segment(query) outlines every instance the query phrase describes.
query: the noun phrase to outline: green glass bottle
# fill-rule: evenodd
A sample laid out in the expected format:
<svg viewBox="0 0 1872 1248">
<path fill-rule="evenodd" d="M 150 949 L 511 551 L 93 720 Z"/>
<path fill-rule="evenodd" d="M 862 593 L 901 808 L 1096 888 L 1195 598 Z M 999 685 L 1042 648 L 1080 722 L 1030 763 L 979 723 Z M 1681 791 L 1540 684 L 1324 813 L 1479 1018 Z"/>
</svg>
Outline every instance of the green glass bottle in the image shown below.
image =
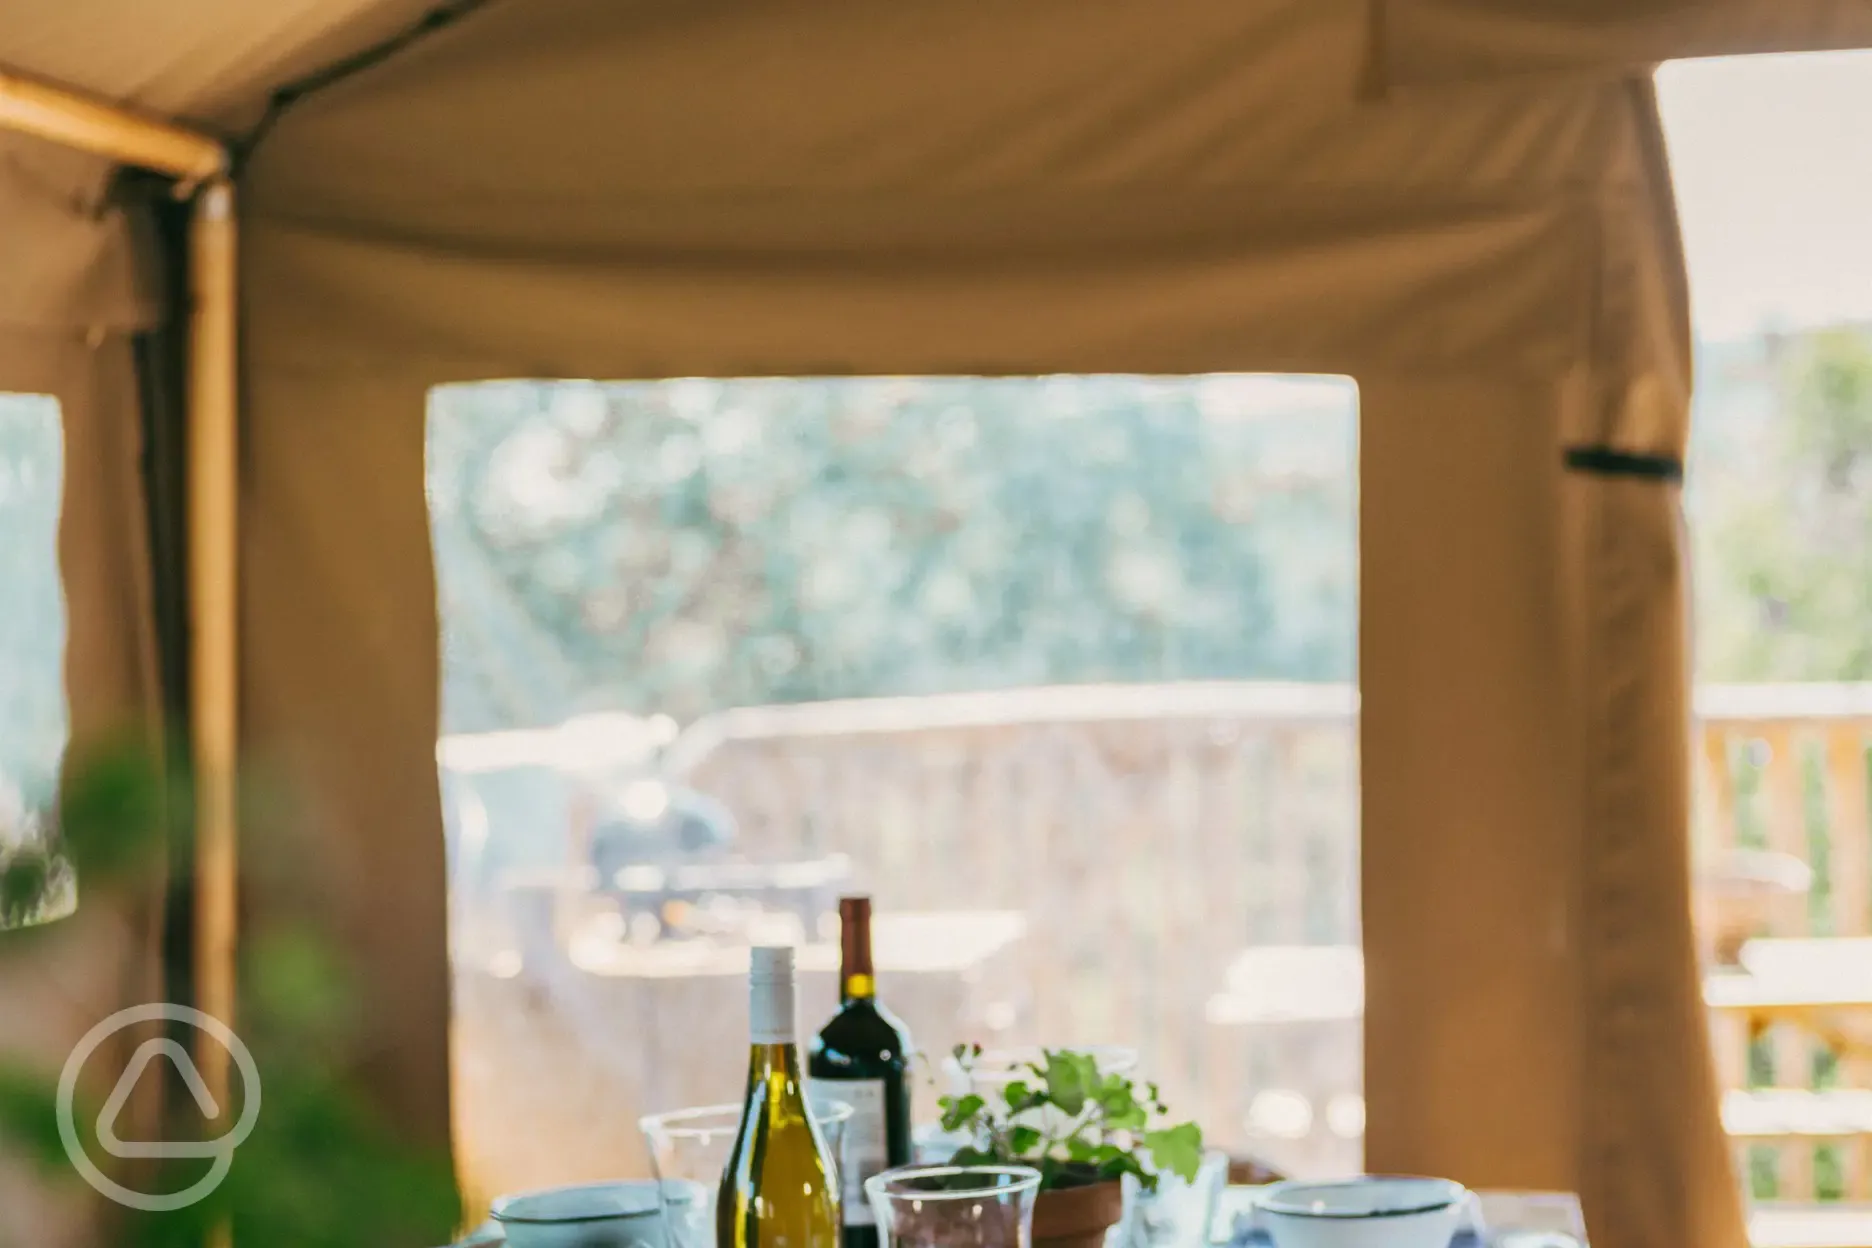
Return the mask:
<svg viewBox="0 0 1872 1248">
<path fill-rule="evenodd" d="M 796 1033 L 793 949 L 758 947 L 752 950 L 750 977 L 750 1056 L 742 1119 L 723 1177 L 717 1208 L 717 1248 L 838 1248 L 840 1233 L 840 1195 L 836 1168 L 808 1105 Z"/>
</svg>

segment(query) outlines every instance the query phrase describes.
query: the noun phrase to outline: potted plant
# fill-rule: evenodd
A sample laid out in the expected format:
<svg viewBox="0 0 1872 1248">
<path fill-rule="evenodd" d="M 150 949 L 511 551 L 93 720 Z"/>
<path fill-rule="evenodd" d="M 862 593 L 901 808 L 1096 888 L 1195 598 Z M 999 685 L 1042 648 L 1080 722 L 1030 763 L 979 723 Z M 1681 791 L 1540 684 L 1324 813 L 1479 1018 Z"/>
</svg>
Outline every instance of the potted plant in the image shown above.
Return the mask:
<svg viewBox="0 0 1872 1248">
<path fill-rule="evenodd" d="M 1123 1073 L 1103 1073 L 1092 1053 L 1048 1049 L 1040 1062 L 1026 1064 L 1025 1074 L 987 1097 L 973 1089 L 972 1072 L 981 1047 L 964 1045 L 954 1051 L 956 1063 L 972 1081 L 969 1092 L 940 1098 L 943 1131 L 967 1133 L 972 1139 L 951 1158 L 955 1165 L 1014 1164 L 1032 1166 L 1042 1174 L 1032 1227 L 1035 1248 L 1097 1248 L 1123 1214 L 1123 1178 L 1130 1174 L 1145 1191 L 1154 1190 L 1162 1172 L 1194 1180 L 1202 1158 L 1202 1134 L 1196 1123 L 1152 1126 L 1168 1112 L 1153 1082 L 1140 1089 Z"/>
</svg>

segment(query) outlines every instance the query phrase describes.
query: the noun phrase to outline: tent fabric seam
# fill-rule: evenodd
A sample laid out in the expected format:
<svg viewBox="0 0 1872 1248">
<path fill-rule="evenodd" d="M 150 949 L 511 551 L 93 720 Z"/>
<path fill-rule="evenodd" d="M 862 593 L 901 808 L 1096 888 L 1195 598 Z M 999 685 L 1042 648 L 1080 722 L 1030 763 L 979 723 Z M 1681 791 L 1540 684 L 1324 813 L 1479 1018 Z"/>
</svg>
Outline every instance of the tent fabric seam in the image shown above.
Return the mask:
<svg viewBox="0 0 1872 1248">
<path fill-rule="evenodd" d="M 267 135 L 291 109 L 354 76 L 381 65 L 424 41 L 428 37 L 485 7 L 491 0 L 450 0 L 426 12 L 410 26 L 389 37 L 274 89 L 261 116 L 240 139 L 229 144 L 231 165 L 236 177 Z"/>
</svg>

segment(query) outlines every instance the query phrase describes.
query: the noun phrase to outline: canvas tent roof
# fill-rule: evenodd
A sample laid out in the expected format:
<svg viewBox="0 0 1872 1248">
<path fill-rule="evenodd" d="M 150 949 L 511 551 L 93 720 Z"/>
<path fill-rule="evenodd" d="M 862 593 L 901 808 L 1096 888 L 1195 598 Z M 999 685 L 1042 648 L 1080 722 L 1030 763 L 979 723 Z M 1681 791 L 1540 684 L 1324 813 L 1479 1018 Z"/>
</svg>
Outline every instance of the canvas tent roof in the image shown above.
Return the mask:
<svg viewBox="0 0 1872 1248">
<path fill-rule="evenodd" d="M 1688 335 L 1682 269 L 1647 66 L 1670 55 L 1872 45 L 1872 6 L 1861 0 L 924 0 L 883 7 L 842 0 L 660 4 L 591 0 L 486 0 L 430 21 L 408 0 L 214 0 L 53 6 L 0 2 L 0 66 L 242 140 L 241 716 L 248 741 L 285 761 L 317 797 L 321 820 L 288 846 L 298 869 L 248 883 L 251 922 L 296 914 L 332 934 L 363 972 L 370 1024 L 355 1061 L 415 1135 L 447 1138 L 447 975 L 436 776 L 436 609 L 422 480 L 424 393 L 437 382 L 492 376 L 1271 370 L 1349 372 L 1361 384 L 1361 725 L 1369 1164 L 1452 1174 L 1477 1184 L 1582 1190 L 1599 1245 L 1740 1244 L 1740 1222 L 1715 1112 L 1688 928 L 1683 584 L 1671 477 L 1688 422 Z M 108 164 L 11 134 L 0 140 L 0 385 L 58 394 L 67 421 L 66 566 L 73 733 L 97 732 L 158 705 L 154 606 L 174 568 L 150 563 L 139 454 L 162 396 L 133 332 L 179 328 L 177 269 L 147 211 L 111 199 Z"/>
<path fill-rule="evenodd" d="M 95 0 L 83 5 L 47 5 L 28 0 L 7 0 L 0 8 L 0 66 L 233 137 L 254 123 L 274 91 L 408 32 L 414 25 L 478 7 L 474 0 L 290 0 L 258 5 L 235 0 L 180 0 L 157 6 L 130 0 Z M 1675 57 L 1866 46 L 1871 19 L 1857 0 L 1378 0 L 1370 6 L 1382 75 L 1391 82 L 1411 84 L 1559 69 L 1628 68 Z M 1249 8 L 1301 8 L 1288 0 Z"/>
<path fill-rule="evenodd" d="M 251 137 L 280 93 L 314 89 L 336 68 L 421 37 L 483 7 L 485 0 L 305 0 L 263 5 L 207 0 L 152 5 L 116 0 L 72 6 L 9 0 L 0 7 L 0 72 L 19 74 L 190 125 L 235 142 Z M 1245 28 L 1316 8 L 1360 13 L 1364 91 L 1378 91 L 1512 76 L 1617 72 L 1673 56 L 1872 45 L 1872 17 L 1858 0 L 1447 0 L 1362 0 L 1313 6 L 1265 0 L 1244 7 Z M 7 220 L 29 222 L 7 234 L 18 254 L 5 270 L 34 269 L 37 284 L 0 303 L 0 324 L 115 324 L 131 318 L 94 216 L 110 165 L 10 134 L 0 134 L 8 174 L 0 183 Z M 654 6 L 627 6 L 628 21 L 664 25 Z M 1264 91 L 1291 91 L 1283 66 L 1263 80 Z M 1174 25 L 1168 14 L 1150 32 L 1160 37 Z M 1029 5 L 1030 21 L 1056 11 Z"/>
<path fill-rule="evenodd" d="M 45 5 L 26 0 L 8 0 L 0 9 L 0 63 L 12 72 L 29 74 L 155 115 L 186 121 L 231 137 L 255 123 L 275 90 L 397 35 L 437 7 L 432 0 L 285 0 L 270 4 L 249 4 L 234 0 L 179 0 L 174 4 L 148 5 L 132 0 L 98 0 L 82 5 Z"/>
</svg>

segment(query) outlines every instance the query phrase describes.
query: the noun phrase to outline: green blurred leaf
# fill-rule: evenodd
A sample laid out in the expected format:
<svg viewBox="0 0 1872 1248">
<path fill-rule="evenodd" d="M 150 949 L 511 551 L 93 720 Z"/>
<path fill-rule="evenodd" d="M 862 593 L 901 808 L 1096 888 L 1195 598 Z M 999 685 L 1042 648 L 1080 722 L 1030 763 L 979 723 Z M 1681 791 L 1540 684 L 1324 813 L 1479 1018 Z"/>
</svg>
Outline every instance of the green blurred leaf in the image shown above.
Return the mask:
<svg viewBox="0 0 1872 1248">
<path fill-rule="evenodd" d="M 1114 1073 L 1104 1077 L 1097 1094 L 1098 1103 L 1102 1113 L 1104 1127 L 1108 1130 L 1132 1130 L 1144 1128 L 1147 1121 L 1146 1109 L 1136 1101 L 1133 1086 L 1123 1074 Z"/>
<path fill-rule="evenodd" d="M 1136 1178 L 1148 1188 L 1155 1188 L 1155 1178 L 1142 1164 L 1138 1157 L 1128 1149 L 1108 1144 L 1095 1149 L 1091 1159 L 1101 1180 L 1113 1180 L 1128 1174 Z"/>
<path fill-rule="evenodd" d="M 1170 1128 L 1144 1133 L 1143 1144 L 1157 1169 L 1175 1174 L 1186 1181 L 1193 1181 L 1201 1165 L 1203 1142 L 1200 1127 L 1193 1123 L 1184 1123 Z"/>
<path fill-rule="evenodd" d="M 1097 1084 L 1096 1097 L 1101 1107 L 1109 1112 L 1122 1112 L 1135 1104 L 1133 1088 L 1131 1083 L 1122 1073 L 1113 1073 L 1104 1076 Z"/>
<path fill-rule="evenodd" d="M 292 1244 L 297 1248 L 352 1248 L 362 1228 L 369 1227 L 373 1242 L 440 1242 L 459 1217 L 453 1174 L 445 1155 L 403 1139 L 371 1106 L 362 1089 L 331 1074 L 319 1063 L 297 1057 L 266 1063 L 265 1104 L 253 1134 L 237 1154 L 227 1184 L 235 1243 Z"/>
<path fill-rule="evenodd" d="M 1043 1138 L 1040 1131 L 1028 1126 L 1018 1125 L 1011 1128 L 1008 1134 L 1009 1149 L 1015 1157 L 1024 1157 L 1039 1147 Z"/>
<path fill-rule="evenodd" d="M 0 1066 L 0 1140 L 8 1145 L 6 1150 L 49 1170 L 70 1174 L 70 1165 L 59 1132 L 56 1107 L 55 1084 L 50 1077 L 12 1066 Z"/>
<path fill-rule="evenodd" d="M 1090 1091 L 1097 1086 L 1098 1075 L 1095 1061 L 1090 1055 L 1061 1050 L 1051 1050 L 1046 1053 L 1045 1078 L 1048 1095 L 1053 1104 L 1071 1117 L 1083 1112 Z"/>
<path fill-rule="evenodd" d="M 1113 1131 L 1135 1131 L 1143 1129 L 1147 1125 L 1148 1117 L 1144 1107 L 1133 1104 L 1119 1113 L 1107 1112 L 1103 1118 L 1103 1125 L 1105 1129 Z"/>
<path fill-rule="evenodd" d="M 975 1117 L 985 1109 L 985 1102 L 981 1096 L 969 1094 L 961 1097 L 944 1097 L 941 1103 L 942 1111 L 941 1126 L 944 1131 L 955 1131 L 973 1123 Z"/>
<path fill-rule="evenodd" d="M 328 951 L 328 945 L 310 932 L 288 928 L 262 930 L 253 936 L 244 978 L 249 994 L 249 1026 L 308 1040 L 328 1041 L 341 1034 L 353 1020 L 351 995 L 341 968 Z"/>
<path fill-rule="evenodd" d="M 0 927 L 12 927 L 31 921 L 39 912 L 47 899 L 52 878 L 53 863 L 48 855 L 36 846 L 16 852 L 0 861 Z"/>
<path fill-rule="evenodd" d="M 128 738 L 97 746 L 68 760 L 58 811 L 58 840 L 84 881 L 109 882 L 160 867 L 167 854 L 169 815 L 164 803 L 167 792 L 183 783 L 180 777 L 167 777 L 148 743 Z"/>
</svg>

